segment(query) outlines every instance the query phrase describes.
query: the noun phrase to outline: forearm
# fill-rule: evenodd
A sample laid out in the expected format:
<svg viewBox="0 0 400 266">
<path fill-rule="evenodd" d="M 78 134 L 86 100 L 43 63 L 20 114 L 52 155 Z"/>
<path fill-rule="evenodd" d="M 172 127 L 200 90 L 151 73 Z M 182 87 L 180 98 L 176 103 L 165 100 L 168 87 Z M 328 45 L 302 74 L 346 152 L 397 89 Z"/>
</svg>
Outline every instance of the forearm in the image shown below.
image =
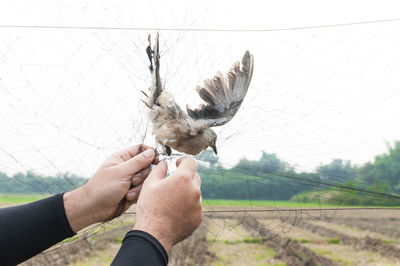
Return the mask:
<svg viewBox="0 0 400 266">
<path fill-rule="evenodd" d="M 76 233 L 82 229 L 90 225 L 101 221 L 100 211 L 95 209 L 91 204 L 91 195 L 85 190 L 84 185 L 72 191 L 68 192 L 63 195 L 65 211 L 66 215 L 72 230 Z"/>
<path fill-rule="evenodd" d="M 31 203 L 18 206 L 0 209 L 0 265 L 14 265 L 20 263 L 41 252 L 64 239 L 74 235 L 65 213 L 63 195 L 58 193 L 57 195 Z"/>
<path fill-rule="evenodd" d="M 112 263 L 112 266 L 133 265 L 150 265 L 154 266 L 161 265 L 168 265 L 168 257 L 167 253 L 164 248 L 158 240 L 151 235 L 143 231 L 134 230 L 129 232 L 128 232 L 123 241 L 123 243 L 117 255 Z"/>
</svg>

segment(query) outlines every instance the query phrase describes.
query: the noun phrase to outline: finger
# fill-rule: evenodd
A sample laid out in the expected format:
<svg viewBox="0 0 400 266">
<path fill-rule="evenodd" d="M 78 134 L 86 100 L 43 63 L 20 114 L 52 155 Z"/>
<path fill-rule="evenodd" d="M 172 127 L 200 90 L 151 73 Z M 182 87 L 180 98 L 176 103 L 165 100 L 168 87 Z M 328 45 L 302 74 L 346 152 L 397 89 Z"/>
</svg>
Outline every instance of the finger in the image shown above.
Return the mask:
<svg viewBox="0 0 400 266">
<path fill-rule="evenodd" d="M 153 168 L 153 169 L 147 178 L 145 182 L 146 183 L 150 183 L 159 181 L 165 178 L 168 169 L 167 164 L 165 161 L 162 161 L 158 163 L 156 167 Z"/>
<path fill-rule="evenodd" d="M 201 179 L 198 173 L 195 173 L 194 177 L 193 178 L 193 182 L 196 187 L 200 188 L 201 186 Z"/>
<path fill-rule="evenodd" d="M 137 186 L 131 189 L 127 192 L 126 196 L 125 196 L 128 201 L 131 202 L 135 203 L 137 200 L 140 194 L 141 188 L 142 190 L 142 185 L 138 185 L 140 186 Z"/>
<path fill-rule="evenodd" d="M 153 165 L 157 165 L 160 161 L 160 157 L 158 153 L 156 151 L 156 155 L 155 158 L 152 163 Z"/>
<path fill-rule="evenodd" d="M 144 151 L 150 148 L 152 148 L 144 144 L 140 144 L 138 145 L 139 147 L 139 153 Z"/>
<path fill-rule="evenodd" d="M 176 166 L 178 167 L 182 162 L 182 161 L 186 159 L 188 157 L 183 157 L 179 158 L 176 162 Z"/>
<path fill-rule="evenodd" d="M 124 207 L 123 212 L 124 213 L 128 210 L 129 210 L 130 207 L 137 202 L 137 198 L 135 201 L 127 201 Z"/>
<path fill-rule="evenodd" d="M 139 153 L 140 153 L 145 150 L 149 149 L 150 147 L 144 144 L 138 144 L 140 145 L 136 145 L 130 146 L 118 152 L 124 160 L 128 160 L 133 157 Z"/>
<path fill-rule="evenodd" d="M 137 172 L 132 176 L 132 178 L 139 177 L 147 176 L 151 171 L 151 166 L 147 166 L 149 167 L 144 168 Z"/>
<path fill-rule="evenodd" d="M 136 186 L 142 183 L 147 177 L 150 173 L 151 172 L 151 168 L 149 167 L 146 168 L 141 170 L 135 174 L 133 175 L 131 183 L 134 186 Z"/>
<path fill-rule="evenodd" d="M 187 175 L 193 178 L 197 168 L 197 164 L 195 160 L 191 158 L 185 157 L 183 159 L 179 159 L 177 162 L 177 168 L 175 171 L 176 173 L 180 173 L 182 175 Z"/>
<path fill-rule="evenodd" d="M 142 169 L 148 167 L 154 159 L 155 155 L 155 154 L 154 150 L 150 148 L 138 154 L 132 158 L 116 166 L 115 167 L 119 169 L 123 175 L 128 175 L 132 176 L 133 175 Z"/>
</svg>

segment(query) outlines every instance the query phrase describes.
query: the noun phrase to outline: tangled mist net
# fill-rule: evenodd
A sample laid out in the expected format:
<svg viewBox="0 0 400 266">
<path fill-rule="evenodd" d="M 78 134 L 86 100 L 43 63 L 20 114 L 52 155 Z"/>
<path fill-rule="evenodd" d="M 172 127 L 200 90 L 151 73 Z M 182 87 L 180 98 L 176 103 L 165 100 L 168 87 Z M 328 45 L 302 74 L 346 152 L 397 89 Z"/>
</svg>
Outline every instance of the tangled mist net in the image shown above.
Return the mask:
<svg viewBox="0 0 400 266">
<path fill-rule="evenodd" d="M 234 167 L 245 173 L 254 170 L 252 162 L 274 154 L 288 164 L 281 164 L 285 173 L 263 172 L 262 168 L 252 172 L 252 176 L 267 179 L 277 187 L 292 186 L 294 190 L 315 189 L 318 200 L 333 196 L 330 188 L 351 192 L 337 182 L 322 183 L 318 177 L 293 179 L 294 173 L 314 172 L 317 167 L 338 158 L 361 165 L 387 150 L 385 141 L 391 143 L 398 139 L 400 112 L 397 106 L 400 99 L 400 93 L 397 87 L 400 75 L 399 22 L 391 22 L 357 26 L 257 32 L 168 30 L 160 31 L 161 75 L 164 87 L 172 92 L 179 104 L 196 106 L 202 102 L 193 88 L 220 71 L 225 71 L 248 50 L 255 56 L 254 75 L 247 95 L 237 115 L 227 125 L 217 128 L 219 159 L 217 165 L 210 168 L 206 157 L 199 156 L 205 175 L 212 176 L 225 200 L 234 198 L 225 171 Z M 83 184 L 79 177 L 90 178 L 99 165 L 109 154 L 126 146 L 138 143 L 154 144 L 151 127 L 146 118 L 146 107 L 139 101 L 142 97 L 140 90 L 146 90 L 150 83 L 149 63 L 145 51 L 149 31 L 129 29 L 19 28 L 0 28 L 0 156 L 1 172 L 13 177 L 19 193 L 44 196 Z M 222 223 L 202 225 L 206 229 L 212 226 L 225 230 L 244 224 L 261 230 L 268 229 L 270 237 L 291 229 L 304 214 L 318 216 L 322 213 L 305 210 L 299 202 L 293 212 L 279 206 L 280 195 L 271 193 L 267 198 L 273 202 L 268 210 L 253 206 L 256 179 L 248 178 L 239 184 L 243 194 L 240 199 L 247 201 L 246 207 L 238 208 L 229 203 L 225 207 L 211 206 L 205 209 L 206 216 L 223 216 Z M 117 224 L 124 224 L 135 216 L 133 210 L 114 221 L 87 229 L 78 238 L 104 230 Z M 268 212 L 269 217 L 279 218 L 263 223 L 258 222 L 255 210 Z M 57 176 L 58 180 L 44 181 L 39 176 Z M 217 238 L 219 231 L 212 230 Z M 8 192 L 0 192 L 6 198 Z M 376 198 L 385 196 L 372 194 Z M 264 163 L 267 169 L 269 160 Z"/>
</svg>

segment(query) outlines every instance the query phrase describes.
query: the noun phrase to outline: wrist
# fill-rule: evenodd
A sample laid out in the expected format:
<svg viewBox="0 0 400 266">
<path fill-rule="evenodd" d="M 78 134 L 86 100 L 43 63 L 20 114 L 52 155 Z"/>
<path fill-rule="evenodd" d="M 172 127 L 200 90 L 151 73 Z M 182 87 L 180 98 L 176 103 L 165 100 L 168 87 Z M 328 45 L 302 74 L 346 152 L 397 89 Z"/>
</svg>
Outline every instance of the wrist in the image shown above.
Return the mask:
<svg viewBox="0 0 400 266">
<path fill-rule="evenodd" d="M 90 198 L 82 186 L 79 188 L 74 190 L 66 193 L 63 196 L 65 212 L 70 225 L 72 230 L 76 233 L 82 229 L 86 227 L 100 221 L 96 217 L 96 212 L 93 211 L 91 206 L 89 202 Z"/>
<path fill-rule="evenodd" d="M 143 225 L 139 223 L 135 223 L 134 228 L 133 226 L 132 230 L 138 230 L 143 231 L 151 235 L 159 241 L 160 243 L 164 248 L 168 255 L 169 256 L 173 245 L 173 241 L 171 239 L 170 234 L 166 233 L 165 233 L 156 226 Z"/>
</svg>

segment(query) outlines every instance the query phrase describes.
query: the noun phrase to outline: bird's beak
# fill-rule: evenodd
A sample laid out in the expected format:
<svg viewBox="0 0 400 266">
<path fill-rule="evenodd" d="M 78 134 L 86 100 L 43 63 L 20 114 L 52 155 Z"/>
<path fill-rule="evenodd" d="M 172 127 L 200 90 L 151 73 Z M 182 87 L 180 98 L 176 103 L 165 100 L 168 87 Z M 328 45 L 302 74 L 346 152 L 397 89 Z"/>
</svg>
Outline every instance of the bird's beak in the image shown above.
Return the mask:
<svg viewBox="0 0 400 266">
<path fill-rule="evenodd" d="M 215 145 L 212 145 L 211 147 L 216 155 L 217 155 L 217 149 Z"/>
</svg>

